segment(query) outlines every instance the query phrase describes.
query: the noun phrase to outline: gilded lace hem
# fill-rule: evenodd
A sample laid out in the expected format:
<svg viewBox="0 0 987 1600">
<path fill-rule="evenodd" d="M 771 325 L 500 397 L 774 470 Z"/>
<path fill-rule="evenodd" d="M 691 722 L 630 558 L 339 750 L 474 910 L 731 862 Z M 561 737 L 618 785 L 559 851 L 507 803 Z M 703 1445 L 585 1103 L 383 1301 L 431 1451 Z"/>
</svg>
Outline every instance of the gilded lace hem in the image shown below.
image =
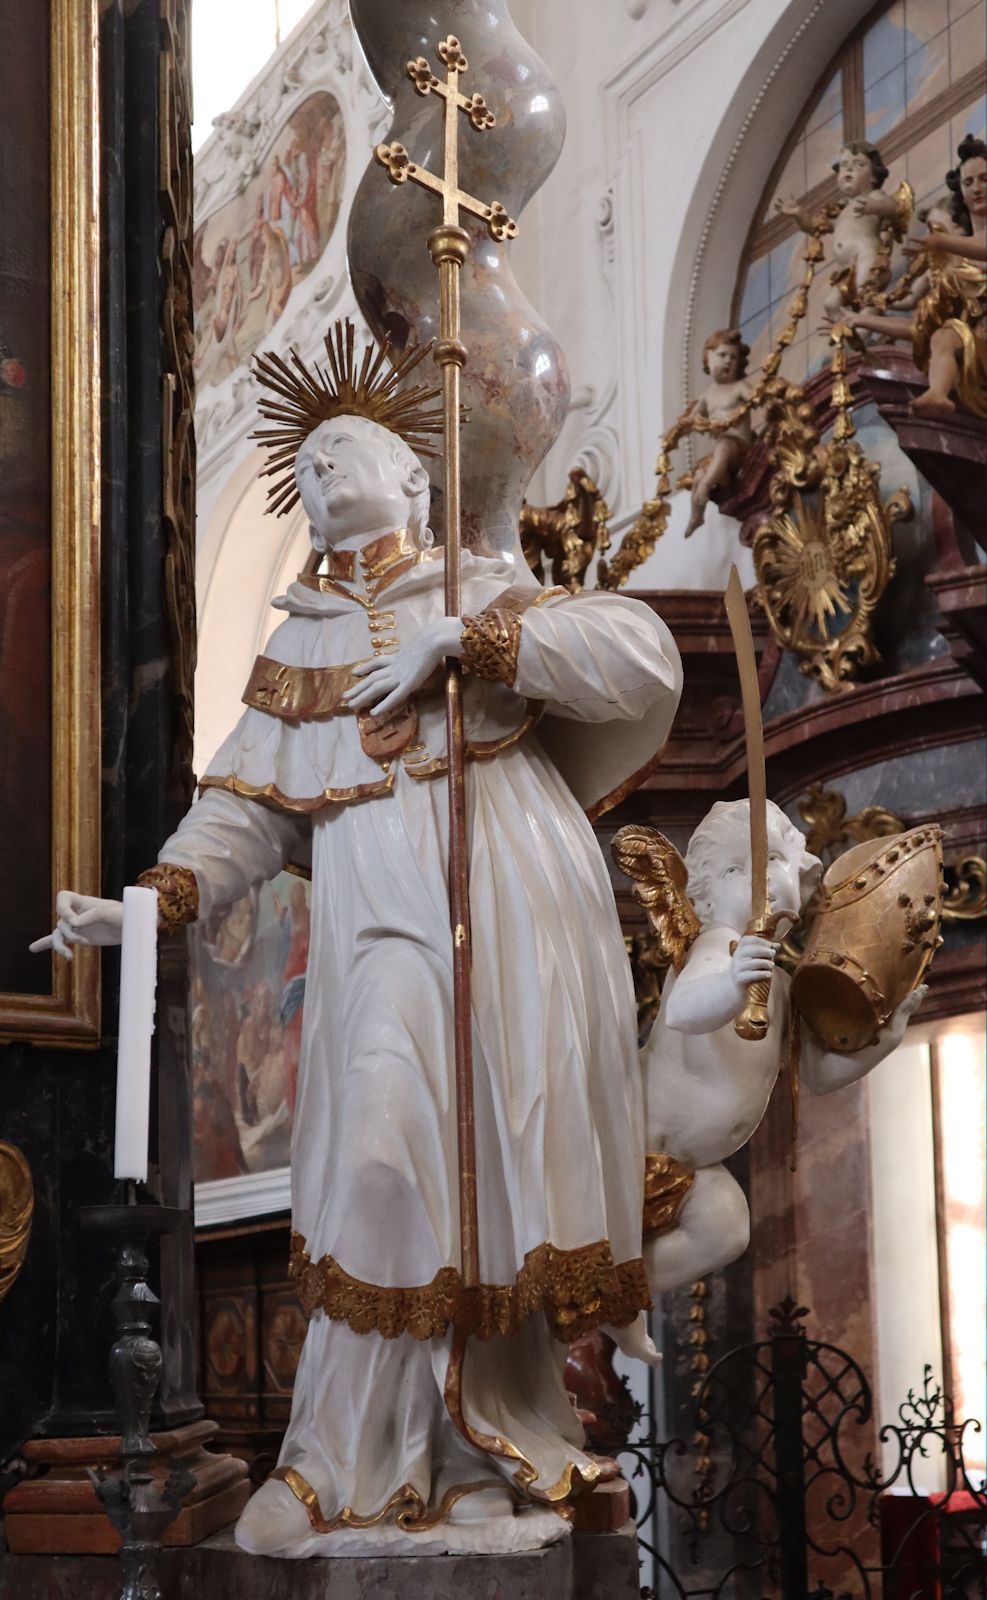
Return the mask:
<svg viewBox="0 0 987 1600">
<path fill-rule="evenodd" d="M 199 913 L 199 890 L 194 872 L 182 866 L 166 863 L 159 864 L 141 873 L 136 880 L 138 886 L 154 889 L 158 895 L 158 924 L 162 931 L 176 931 L 196 921 Z"/>
<path fill-rule="evenodd" d="M 464 617 L 461 638 L 463 667 L 474 676 L 487 681 L 498 682 L 511 686 L 515 681 L 522 625 L 520 616 L 512 609 L 486 608 L 480 615 Z"/>
<path fill-rule="evenodd" d="M 615 1263 L 607 1239 L 566 1252 L 546 1242 L 528 1253 L 514 1283 L 466 1288 L 456 1267 L 443 1267 L 428 1284 L 409 1287 L 384 1287 L 351 1277 L 331 1255 L 312 1262 L 300 1235 L 293 1236 L 289 1276 L 294 1280 L 304 1310 L 309 1317 L 320 1311 L 360 1333 L 375 1332 L 390 1340 L 405 1333 L 422 1340 L 441 1335 L 453 1324 L 472 1337 L 513 1336 L 534 1312 L 544 1311 L 554 1337 L 567 1343 L 603 1324 L 625 1326 L 652 1303 L 641 1258 Z"/>
</svg>

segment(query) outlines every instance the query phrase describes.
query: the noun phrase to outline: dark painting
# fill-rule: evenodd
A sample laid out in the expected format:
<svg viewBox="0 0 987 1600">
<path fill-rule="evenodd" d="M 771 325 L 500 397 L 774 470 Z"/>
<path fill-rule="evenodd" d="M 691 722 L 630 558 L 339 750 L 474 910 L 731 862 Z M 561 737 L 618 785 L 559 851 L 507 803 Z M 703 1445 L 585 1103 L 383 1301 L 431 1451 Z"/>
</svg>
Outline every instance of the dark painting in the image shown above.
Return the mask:
<svg viewBox="0 0 987 1600">
<path fill-rule="evenodd" d="M 0 585 L 0 905 L 0 991 L 47 995 L 53 983 L 50 960 L 28 954 L 28 943 L 50 928 L 52 775 L 51 726 L 51 424 L 50 21 L 49 6 L 40 0 L 0 0 Z"/>
</svg>

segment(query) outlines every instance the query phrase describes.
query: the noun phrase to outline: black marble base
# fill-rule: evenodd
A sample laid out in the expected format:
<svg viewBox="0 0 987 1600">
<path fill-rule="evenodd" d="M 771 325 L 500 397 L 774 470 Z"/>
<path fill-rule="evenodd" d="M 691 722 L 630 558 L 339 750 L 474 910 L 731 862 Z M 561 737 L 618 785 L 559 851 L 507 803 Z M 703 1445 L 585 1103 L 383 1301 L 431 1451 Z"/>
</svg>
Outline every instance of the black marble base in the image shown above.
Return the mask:
<svg viewBox="0 0 987 1600">
<path fill-rule="evenodd" d="M 420 1556 L 292 1561 L 251 1556 L 238 1550 L 229 1530 L 191 1549 L 163 1551 L 157 1569 L 163 1600 L 488 1600 L 495 1595 L 498 1600 L 638 1600 L 640 1580 L 636 1536 L 632 1525 L 613 1534 L 576 1534 L 546 1549 L 503 1556 Z M 121 1567 L 113 1557 L 0 1556 L 0 1600 L 119 1600 Z"/>
</svg>

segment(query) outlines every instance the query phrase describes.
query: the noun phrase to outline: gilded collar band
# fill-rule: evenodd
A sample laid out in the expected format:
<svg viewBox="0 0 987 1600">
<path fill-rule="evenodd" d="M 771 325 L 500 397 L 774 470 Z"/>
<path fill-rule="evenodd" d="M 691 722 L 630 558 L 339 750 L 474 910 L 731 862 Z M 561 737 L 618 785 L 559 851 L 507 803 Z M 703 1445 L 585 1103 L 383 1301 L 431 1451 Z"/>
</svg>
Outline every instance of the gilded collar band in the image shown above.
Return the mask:
<svg viewBox="0 0 987 1600">
<path fill-rule="evenodd" d="M 303 586 L 323 592 L 339 592 L 339 584 L 357 585 L 361 575 L 368 594 L 377 595 L 398 577 L 421 562 L 434 559 L 443 552 L 421 551 L 405 527 L 369 542 L 357 550 L 331 550 L 326 554 L 327 571 L 314 574 L 300 573 L 298 580 Z M 354 598 L 359 598 L 359 589 L 355 588 Z"/>
</svg>

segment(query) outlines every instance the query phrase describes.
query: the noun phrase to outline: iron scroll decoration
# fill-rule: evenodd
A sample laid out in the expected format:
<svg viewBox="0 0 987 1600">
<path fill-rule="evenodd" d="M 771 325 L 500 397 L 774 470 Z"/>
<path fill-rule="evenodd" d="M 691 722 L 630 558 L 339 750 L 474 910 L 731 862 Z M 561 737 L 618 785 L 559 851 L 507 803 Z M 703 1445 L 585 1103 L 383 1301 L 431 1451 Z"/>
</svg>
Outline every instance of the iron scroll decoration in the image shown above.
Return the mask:
<svg viewBox="0 0 987 1600">
<path fill-rule="evenodd" d="M 868 1452 L 855 1466 L 854 1430 L 873 1424 L 873 1404 L 869 1383 L 859 1364 L 846 1352 L 806 1333 L 807 1310 L 788 1298 L 770 1312 L 769 1338 L 736 1348 L 713 1365 L 697 1391 L 693 1424 L 724 1464 L 714 1484 L 695 1482 L 691 1445 L 681 1438 L 658 1440 L 652 1424 L 619 1453 L 634 1460 L 639 1540 L 655 1561 L 663 1600 L 724 1600 L 770 1593 L 779 1600 L 882 1600 L 888 1595 L 955 1600 L 987 1598 L 987 1498 L 984 1483 L 970 1477 L 963 1444 L 981 1426 L 975 1421 L 956 1422 L 952 1405 L 926 1365 L 921 1386 L 909 1392 L 894 1421 L 884 1424 L 876 1435 L 889 1465 L 882 1469 Z M 707 1526 L 716 1527 L 733 1541 L 734 1558 L 719 1575 L 691 1578 L 651 1544 L 641 1531 L 653 1516 L 659 1493 L 682 1516 L 690 1560 L 697 1562 Z M 904 1532 L 889 1542 L 877 1561 L 869 1563 L 854 1547 L 849 1534 L 861 1524 L 877 1531 L 882 1499 L 890 1490 L 913 1501 Z M 946 1492 L 930 1498 L 917 1481 L 917 1470 L 935 1455 L 941 1457 Z M 642 1589 L 642 1600 L 657 1600 L 653 1590 Z"/>
</svg>

